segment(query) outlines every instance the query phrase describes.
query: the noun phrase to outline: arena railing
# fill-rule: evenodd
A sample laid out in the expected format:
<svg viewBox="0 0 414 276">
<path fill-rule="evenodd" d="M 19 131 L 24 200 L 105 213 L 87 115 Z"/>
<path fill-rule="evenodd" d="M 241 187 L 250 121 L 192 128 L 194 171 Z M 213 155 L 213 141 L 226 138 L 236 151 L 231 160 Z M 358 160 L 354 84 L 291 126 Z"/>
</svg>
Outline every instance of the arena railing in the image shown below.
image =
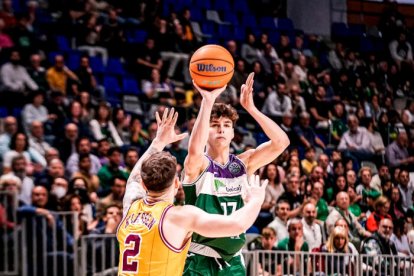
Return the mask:
<svg viewBox="0 0 414 276">
<path fill-rule="evenodd" d="M 17 224 L 17 194 L 6 191 L 0 191 L 0 260 L 0 275 L 18 275 L 19 264 L 19 260 L 18 256 L 19 242 Z"/>
</svg>

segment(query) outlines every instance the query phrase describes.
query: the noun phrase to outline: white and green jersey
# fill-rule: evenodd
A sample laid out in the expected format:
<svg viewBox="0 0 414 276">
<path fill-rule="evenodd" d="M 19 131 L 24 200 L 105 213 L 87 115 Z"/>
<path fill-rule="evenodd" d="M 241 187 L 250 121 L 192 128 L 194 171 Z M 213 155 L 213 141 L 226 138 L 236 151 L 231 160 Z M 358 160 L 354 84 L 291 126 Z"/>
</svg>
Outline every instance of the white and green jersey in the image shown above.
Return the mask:
<svg viewBox="0 0 414 276">
<path fill-rule="evenodd" d="M 194 205 L 209 213 L 214 214 L 230 215 L 230 214 L 244 205 L 242 196 L 245 192 L 246 186 L 248 183 L 248 179 L 245 165 L 239 158 L 231 154 L 226 165 L 222 165 L 213 161 L 210 157 L 206 155 L 210 162 L 204 172 L 192 183 L 183 183 L 183 187 L 185 192 L 185 200 L 186 204 Z M 245 233 L 235 237 L 217 238 L 207 238 L 194 233 L 192 237 L 192 242 L 210 247 L 216 251 L 224 260 L 228 260 L 241 250 L 245 242 Z"/>
</svg>

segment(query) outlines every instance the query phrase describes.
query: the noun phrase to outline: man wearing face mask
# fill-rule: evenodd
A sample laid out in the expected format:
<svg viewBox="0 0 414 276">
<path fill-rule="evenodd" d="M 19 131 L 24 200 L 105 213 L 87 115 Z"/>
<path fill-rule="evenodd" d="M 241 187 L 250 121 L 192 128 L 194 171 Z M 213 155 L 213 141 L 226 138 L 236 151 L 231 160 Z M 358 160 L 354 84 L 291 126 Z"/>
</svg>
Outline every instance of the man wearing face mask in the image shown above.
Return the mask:
<svg viewBox="0 0 414 276">
<path fill-rule="evenodd" d="M 59 177 L 57 178 L 55 178 L 52 185 L 51 186 L 51 198 L 54 197 L 56 197 L 57 201 L 59 201 L 67 194 L 68 188 L 68 182 L 65 178 Z"/>
</svg>

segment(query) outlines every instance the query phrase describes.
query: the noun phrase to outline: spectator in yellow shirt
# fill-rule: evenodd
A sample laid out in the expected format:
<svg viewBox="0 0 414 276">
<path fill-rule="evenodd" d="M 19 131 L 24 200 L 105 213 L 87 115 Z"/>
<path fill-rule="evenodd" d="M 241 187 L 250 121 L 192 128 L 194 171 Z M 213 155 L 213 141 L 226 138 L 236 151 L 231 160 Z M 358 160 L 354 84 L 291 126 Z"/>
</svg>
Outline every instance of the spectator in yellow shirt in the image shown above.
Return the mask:
<svg viewBox="0 0 414 276">
<path fill-rule="evenodd" d="M 55 63 L 52 67 L 47 70 L 46 74 L 46 78 L 51 90 L 55 91 L 59 91 L 66 95 L 67 89 L 67 79 L 69 78 L 74 81 L 79 82 L 78 77 L 70 69 L 65 66 L 64 59 L 63 55 L 57 55 L 55 58 Z M 73 93 L 77 94 L 76 86 L 73 86 Z"/>
<path fill-rule="evenodd" d="M 310 174 L 313 168 L 314 167 L 318 165 L 315 159 L 315 148 L 311 146 L 312 147 L 308 147 L 305 151 L 305 159 L 302 160 L 301 163 L 302 168 L 305 174 L 308 175 Z"/>
</svg>

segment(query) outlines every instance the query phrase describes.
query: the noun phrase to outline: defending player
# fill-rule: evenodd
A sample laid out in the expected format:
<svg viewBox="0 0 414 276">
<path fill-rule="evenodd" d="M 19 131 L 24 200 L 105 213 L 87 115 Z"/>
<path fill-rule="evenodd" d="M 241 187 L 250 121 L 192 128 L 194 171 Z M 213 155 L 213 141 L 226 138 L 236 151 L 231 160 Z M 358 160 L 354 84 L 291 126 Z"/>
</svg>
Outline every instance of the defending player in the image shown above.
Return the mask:
<svg viewBox="0 0 414 276">
<path fill-rule="evenodd" d="M 265 189 L 267 182 L 260 186 L 258 177 L 253 176 L 250 180 L 251 185 L 246 198 L 247 202 L 245 206 L 230 216 L 225 216 L 209 214 L 194 206 L 187 206 L 173 207 L 173 201 L 180 184 L 176 172 L 176 160 L 168 153 L 162 151 L 166 145 L 184 138 L 186 134 L 176 135 L 174 128 L 178 115 L 173 109 L 169 112 L 165 109 L 162 120 L 156 113 L 158 128 L 156 136 L 151 145 L 135 166 L 128 181 L 123 204 L 124 212 L 122 221 L 118 228 L 117 235 L 120 247 L 120 255 L 118 275 L 164 275 L 173 276 L 182 274 L 191 236 L 194 230 L 204 236 L 217 237 L 238 235 L 252 225 L 259 212 L 264 199 Z"/>
<path fill-rule="evenodd" d="M 234 136 L 234 126 L 238 116 L 236 110 L 229 105 L 221 104 L 215 104 L 215 100 L 226 87 L 210 91 L 203 90 L 193 82 L 203 98 L 198 116 L 195 123 L 189 142 L 188 156 L 185 161 L 183 186 L 186 198 L 186 203 L 199 207 L 209 213 L 229 215 L 243 206 L 242 195 L 245 191 L 248 175 L 252 175 L 256 170 L 277 158 L 286 148 L 289 144 L 289 140 L 285 132 L 273 121 L 258 110 L 253 101 L 253 84 L 254 73 L 251 73 L 241 88 L 240 103 L 261 127 L 270 140 L 260 145 L 255 149 L 247 151 L 237 156 L 230 154 L 230 144 Z M 246 241 L 244 233 L 238 236 L 223 238 L 207 238 L 200 233 L 193 235 L 188 257 L 184 271 L 184 275 L 246 275 L 244 263 L 241 254 L 241 249 Z"/>
</svg>

